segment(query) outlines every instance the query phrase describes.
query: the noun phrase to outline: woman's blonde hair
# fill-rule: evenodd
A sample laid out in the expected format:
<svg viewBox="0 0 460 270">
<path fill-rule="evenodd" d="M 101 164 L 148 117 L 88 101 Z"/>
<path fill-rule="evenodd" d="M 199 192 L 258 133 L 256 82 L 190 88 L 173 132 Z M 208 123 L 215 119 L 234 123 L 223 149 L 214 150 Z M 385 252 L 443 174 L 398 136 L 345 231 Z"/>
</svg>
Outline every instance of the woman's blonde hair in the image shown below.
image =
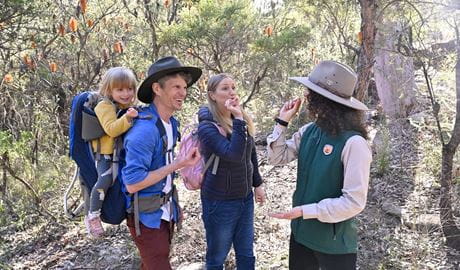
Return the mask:
<svg viewBox="0 0 460 270">
<path fill-rule="evenodd" d="M 212 114 L 214 118 L 225 130 L 228 134 L 232 132 L 232 119 L 225 118 L 222 113 L 218 110 L 217 105 L 215 101 L 210 98 L 210 93 L 216 91 L 217 87 L 221 81 L 227 78 L 234 80 L 229 74 L 224 73 L 220 73 L 211 77 L 208 81 L 207 88 L 207 93 L 208 107 Z M 247 124 L 249 134 L 254 137 L 255 133 L 255 129 L 254 124 L 252 120 L 246 112 L 242 108 L 243 118 Z"/>
<path fill-rule="evenodd" d="M 136 91 L 137 81 L 135 76 L 133 72 L 129 68 L 123 67 L 113 67 L 108 70 L 104 75 L 101 82 L 99 89 L 99 94 L 111 100 L 112 100 L 112 90 L 115 88 L 133 88 L 135 91 L 133 102 L 134 103 L 136 99 Z"/>
</svg>

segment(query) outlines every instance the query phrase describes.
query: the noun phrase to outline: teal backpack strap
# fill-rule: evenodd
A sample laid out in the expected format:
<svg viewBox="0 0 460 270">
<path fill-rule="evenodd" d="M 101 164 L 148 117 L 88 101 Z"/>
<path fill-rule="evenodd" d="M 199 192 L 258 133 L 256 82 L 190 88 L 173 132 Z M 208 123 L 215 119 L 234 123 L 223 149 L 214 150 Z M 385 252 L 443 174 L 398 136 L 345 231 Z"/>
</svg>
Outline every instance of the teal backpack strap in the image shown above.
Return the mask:
<svg viewBox="0 0 460 270">
<path fill-rule="evenodd" d="M 135 228 L 136 236 L 140 236 L 141 234 L 140 229 L 139 212 L 139 206 L 138 193 L 137 191 L 134 195 L 134 216 Z"/>
<path fill-rule="evenodd" d="M 97 145 L 96 148 L 96 159 L 98 162 L 101 158 L 101 143 L 100 138 L 98 138 L 96 144 Z"/>
<path fill-rule="evenodd" d="M 166 131 L 162 123 L 162 121 L 160 117 L 159 116 L 155 124 L 158 130 L 163 143 L 163 154 L 165 154 L 167 150 L 167 142 Z"/>
<path fill-rule="evenodd" d="M 215 175 L 217 174 L 217 171 L 220 160 L 220 157 L 213 153 L 208 161 L 208 162 L 212 161 L 213 158 L 214 160 L 214 162 L 212 170 L 212 174 Z M 222 136 L 226 137 L 227 135 L 225 131 L 218 123 L 213 121 L 208 121 L 211 123 L 217 128 L 219 132 Z M 204 172 L 205 171 L 207 170 L 209 166 L 205 166 Z"/>
<path fill-rule="evenodd" d="M 202 173 L 205 173 L 212 163 L 213 161 L 216 157 L 217 156 L 213 153 L 205 164 L 204 168 L 203 169 Z"/>
<path fill-rule="evenodd" d="M 213 176 L 214 175 L 216 175 L 220 159 L 220 157 L 219 156 L 215 156 L 214 163 L 212 171 Z M 214 153 L 213 155 L 215 155 Z"/>
<path fill-rule="evenodd" d="M 173 201 L 175 201 L 179 206 L 179 198 L 178 191 L 175 185 L 173 185 L 173 194 L 172 192 Z M 182 220 L 178 220 L 179 222 L 175 225 L 177 226 L 177 230 L 180 231 L 182 227 Z M 173 210 L 172 208 L 172 204 L 171 202 L 170 207 L 171 207 L 170 211 L 171 215 Z M 180 217 L 180 213 L 179 211 L 179 215 Z M 170 219 L 172 220 L 172 218 Z M 174 222 L 170 222 L 172 223 Z"/>
<path fill-rule="evenodd" d="M 213 153 L 207 161 L 204 166 L 202 171 L 203 175 L 211 165 L 212 164 L 213 164 L 212 173 L 214 175 L 216 175 L 220 159 L 221 158 L 214 153 Z"/>
<path fill-rule="evenodd" d="M 112 157 L 112 175 L 113 181 L 112 185 L 114 184 L 118 177 L 119 161 L 120 150 L 121 150 L 123 146 L 121 137 L 117 137 L 115 140 L 114 147 L 114 149 Z"/>
</svg>

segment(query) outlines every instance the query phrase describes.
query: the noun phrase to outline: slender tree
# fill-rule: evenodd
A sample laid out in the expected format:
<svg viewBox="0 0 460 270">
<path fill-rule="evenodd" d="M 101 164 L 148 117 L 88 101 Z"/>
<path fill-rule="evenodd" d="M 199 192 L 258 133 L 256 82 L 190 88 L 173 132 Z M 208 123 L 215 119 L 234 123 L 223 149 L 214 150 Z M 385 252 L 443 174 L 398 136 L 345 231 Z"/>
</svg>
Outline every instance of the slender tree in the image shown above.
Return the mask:
<svg viewBox="0 0 460 270">
<path fill-rule="evenodd" d="M 360 0 L 361 14 L 361 30 L 358 38 L 362 40 L 361 46 L 359 50 L 357 71 L 358 75 L 358 80 L 355 92 L 356 99 L 362 100 L 367 97 L 367 91 L 372 74 L 372 68 L 374 64 L 374 46 L 377 29 L 376 28 L 376 21 L 377 1 L 373 0 Z"/>
<path fill-rule="evenodd" d="M 442 229 L 448 246 L 460 251 L 460 228 L 456 225 L 452 207 L 452 182 L 453 162 L 454 156 L 460 143 L 460 36 L 458 23 L 455 22 L 456 41 L 457 59 L 455 68 L 456 92 L 456 113 L 455 120 L 450 139 L 447 143 L 443 143 L 442 148 L 442 155 L 441 186 L 440 211 Z"/>
</svg>

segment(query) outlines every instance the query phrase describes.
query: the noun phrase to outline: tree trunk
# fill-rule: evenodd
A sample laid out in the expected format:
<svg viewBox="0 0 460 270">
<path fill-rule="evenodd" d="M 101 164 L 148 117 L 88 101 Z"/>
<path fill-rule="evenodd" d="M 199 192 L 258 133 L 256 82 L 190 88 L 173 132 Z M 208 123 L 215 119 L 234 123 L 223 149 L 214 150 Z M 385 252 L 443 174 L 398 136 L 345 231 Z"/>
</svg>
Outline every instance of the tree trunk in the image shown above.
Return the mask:
<svg viewBox="0 0 460 270">
<path fill-rule="evenodd" d="M 357 72 L 358 78 L 357 85 L 355 91 L 355 97 L 360 100 L 363 100 L 367 98 L 367 90 L 369 86 L 369 82 L 371 77 L 372 69 L 374 62 L 374 48 L 376 32 L 375 20 L 376 16 L 377 5 L 375 0 L 360 0 L 361 14 L 361 25 L 362 43 L 361 47 L 359 51 Z"/>
<path fill-rule="evenodd" d="M 376 50 L 376 61 L 374 67 L 374 73 L 378 95 L 382 105 L 383 110 L 388 117 L 393 118 L 403 118 L 408 116 L 416 104 L 415 94 L 416 90 L 413 59 L 403 55 L 396 50 L 396 46 L 398 38 L 401 33 L 400 27 L 395 23 L 390 22 L 383 24 L 377 35 L 377 42 L 379 49 Z"/>
<path fill-rule="evenodd" d="M 452 134 L 452 136 L 447 144 L 443 145 L 442 154 L 441 190 L 440 207 L 440 215 L 442 230 L 446 239 L 446 244 L 450 247 L 460 251 L 460 231 L 455 222 L 452 206 L 452 182 L 453 160 L 456 151 L 460 142 L 460 50 L 459 37 L 457 37 L 457 52 L 456 75 L 456 117 Z"/>
<path fill-rule="evenodd" d="M 151 51 L 152 60 L 156 61 L 157 59 L 158 61 L 159 52 L 160 48 L 159 47 L 157 36 L 157 29 L 156 25 L 155 18 L 154 16 L 158 16 L 158 14 L 155 14 L 151 9 L 148 2 L 144 2 L 144 15 L 150 27 L 151 33 L 151 43 L 150 45 L 152 46 Z"/>
</svg>

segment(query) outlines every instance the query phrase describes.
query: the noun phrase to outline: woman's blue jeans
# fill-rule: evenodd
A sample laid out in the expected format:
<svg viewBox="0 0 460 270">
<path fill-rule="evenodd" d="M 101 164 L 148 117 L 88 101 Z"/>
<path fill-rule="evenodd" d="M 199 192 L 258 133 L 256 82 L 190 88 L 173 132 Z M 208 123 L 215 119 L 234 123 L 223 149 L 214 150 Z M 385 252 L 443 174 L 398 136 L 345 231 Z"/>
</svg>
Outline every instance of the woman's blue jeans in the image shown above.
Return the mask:
<svg viewBox="0 0 460 270">
<path fill-rule="evenodd" d="M 202 216 L 206 233 L 207 250 L 206 255 L 206 269 L 211 270 L 222 270 L 223 266 L 232 244 L 234 248 L 236 257 L 237 270 L 250 270 L 255 268 L 255 259 L 253 250 L 254 234 L 254 202 L 252 191 L 246 198 L 230 200 L 212 200 L 201 197 L 203 213 Z"/>
</svg>

